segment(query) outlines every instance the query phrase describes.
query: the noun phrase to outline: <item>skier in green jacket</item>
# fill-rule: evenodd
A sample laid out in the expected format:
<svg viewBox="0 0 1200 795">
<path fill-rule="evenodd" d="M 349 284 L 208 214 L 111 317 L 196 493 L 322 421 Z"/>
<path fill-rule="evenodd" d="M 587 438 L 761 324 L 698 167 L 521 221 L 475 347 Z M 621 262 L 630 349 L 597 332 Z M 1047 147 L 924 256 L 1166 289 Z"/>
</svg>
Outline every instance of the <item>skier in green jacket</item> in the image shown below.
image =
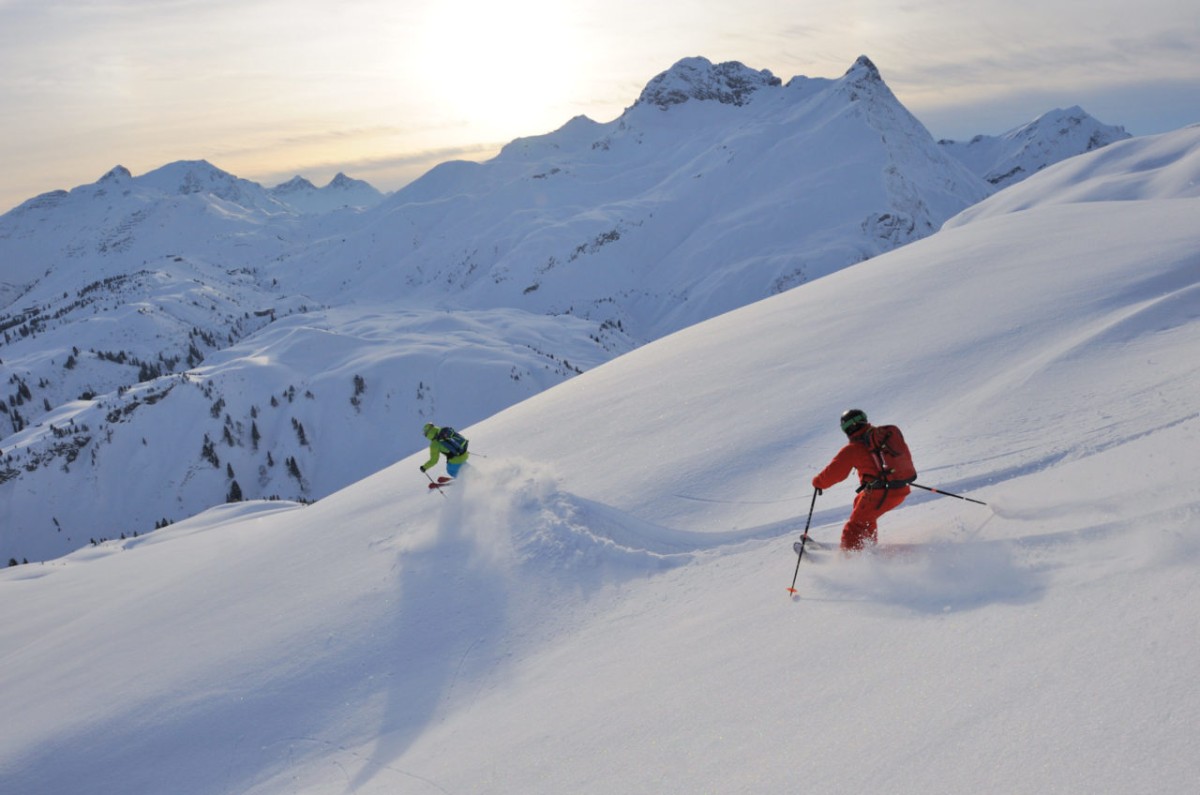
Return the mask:
<svg viewBox="0 0 1200 795">
<path fill-rule="evenodd" d="M 448 475 L 452 478 L 457 477 L 462 466 L 470 456 L 467 450 L 469 441 L 451 427 L 438 427 L 431 423 L 425 423 L 423 430 L 424 435 L 430 442 L 430 457 L 428 461 L 420 466 L 421 472 L 426 472 L 438 463 L 441 455 L 446 455 L 447 459 L 446 469 Z"/>
</svg>

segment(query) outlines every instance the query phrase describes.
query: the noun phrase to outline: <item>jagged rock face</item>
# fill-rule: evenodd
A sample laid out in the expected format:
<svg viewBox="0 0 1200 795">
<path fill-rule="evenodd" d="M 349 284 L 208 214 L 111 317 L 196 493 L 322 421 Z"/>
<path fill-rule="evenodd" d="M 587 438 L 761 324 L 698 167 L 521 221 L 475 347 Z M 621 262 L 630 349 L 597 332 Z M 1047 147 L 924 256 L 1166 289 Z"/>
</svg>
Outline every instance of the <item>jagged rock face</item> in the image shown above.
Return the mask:
<svg viewBox="0 0 1200 795">
<path fill-rule="evenodd" d="M 781 81 L 768 70 L 755 71 L 738 62 L 726 62 L 714 65 L 706 59 L 698 57 L 681 60 L 670 69 L 652 79 L 638 98 L 637 103 L 654 105 L 664 110 L 690 100 L 713 101 L 736 106 L 744 106 L 756 92 L 763 87 L 781 85 Z"/>
</svg>

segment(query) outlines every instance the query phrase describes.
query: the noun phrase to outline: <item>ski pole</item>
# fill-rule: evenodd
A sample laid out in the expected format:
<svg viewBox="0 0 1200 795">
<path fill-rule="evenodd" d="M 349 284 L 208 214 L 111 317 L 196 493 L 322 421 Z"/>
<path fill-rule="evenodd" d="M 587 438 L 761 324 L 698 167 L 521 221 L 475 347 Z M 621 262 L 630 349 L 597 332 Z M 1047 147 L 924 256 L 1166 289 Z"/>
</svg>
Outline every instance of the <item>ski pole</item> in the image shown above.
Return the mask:
<svg viewBox="0 0 1200 795">
<path fill-rule="evenodd" d="M 796 592 L 795 585 L 801 560 L 803 555 L 805 545 L 808 539 L 808 532 L 815 506 L 815 501 L 819 491 L 814 488 L 810 509 L 803 534 L 797 550 L 798 554 L 797 562 L 791 586 L 787 589 L 793 596 Z"/>
<path fill-rule="evenodd" d="M 909 483 L 910 486 L 922 489 L 939 495 L 951 497 L 970 502 L 986 506 L 985 502 L 934 488 L 915 483 Z"/>
<path fill-rule="evenodd" d="M 437 491 L 442 494 L 443 498 L 447 498 L 445 494 L 441 488 L 436 488 L 436 483 L 426 470 L 422 469 L 422 473 L 425 474 L 431 485 L 430 488 L 431 491 Z"/>
</svg>

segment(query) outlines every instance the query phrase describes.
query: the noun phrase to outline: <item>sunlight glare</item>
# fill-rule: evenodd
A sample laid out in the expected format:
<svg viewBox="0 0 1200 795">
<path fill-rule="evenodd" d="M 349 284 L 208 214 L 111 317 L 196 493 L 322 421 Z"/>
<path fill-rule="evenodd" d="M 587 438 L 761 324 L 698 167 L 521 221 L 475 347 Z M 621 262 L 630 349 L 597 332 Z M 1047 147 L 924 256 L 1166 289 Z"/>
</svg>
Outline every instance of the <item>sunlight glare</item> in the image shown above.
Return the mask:
<svg viewBox="0 0 1200 795">
<path fill-rule="evenodd" d="M 582 51 L 569 4 L 554 0 L 515 0 L 505 3 L 480 1 L 431 4 L 423 24 L 419 47 L 421 68 L 428 71 L 425 79 L 432 107 L 444 114 L 494 131 L 499 135 L 511 135 L 514 129 L 528 135 L 547 125 L 546 132 L 568 120 L 562 109 L 572 101 L 571 91 L 581 68 Z"/>
</svg>

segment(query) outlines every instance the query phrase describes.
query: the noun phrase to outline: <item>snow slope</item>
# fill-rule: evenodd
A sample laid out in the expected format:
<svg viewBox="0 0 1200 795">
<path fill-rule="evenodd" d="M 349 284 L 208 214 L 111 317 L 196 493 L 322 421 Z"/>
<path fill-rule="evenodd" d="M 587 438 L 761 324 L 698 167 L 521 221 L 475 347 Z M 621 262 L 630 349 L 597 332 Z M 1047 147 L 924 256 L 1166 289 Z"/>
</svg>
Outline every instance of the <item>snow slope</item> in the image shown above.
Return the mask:
<svg viewBox="0 0 1200 795">
<path fill-rule="evenodd" d="M 1023 182 L 1028 209 L 984 213 L 917 243 L 651 343 L 466 429 L 479 456 L 443 495 L 424 490 L 415 455 L 308 507 L 266 502 L 224 506 L 158 532 L 0 573 L 0 697 L 9 717 L 0 729 L 0 789 L 6 792 L 349 793 L 973 792 L 1190 792 L 1200 775 L 1194 744 L 1200 701 L 1194 682 L 1200 553 L 1195 350 L 1200 339 L 1200 198 L 1160 187 L 1195 184 L 1200 130 L 1194 128 L 1085 155 L 1077 175 L 1105 156 L 1104 181 L 1155 156 L 1157 189 L 1112 200 L 1096 185 L 1060 183 L 1054 169 Z M 864 407 L 875 421 L 902 423 L 925 483 L 987 500 L 989 508 L 922 493 L 883 520 L 881 551 L 851 558 L 819 549 L 800 564 L 797 602 L 785 594 L 796 560 L 790 548 L 810 505 L 809 479 L 841 443 L 836 417 L 848 404 Z M 833 542 L 854 494 L 846 483 L 816 499 L 813 536 Z"/>
</svg>

